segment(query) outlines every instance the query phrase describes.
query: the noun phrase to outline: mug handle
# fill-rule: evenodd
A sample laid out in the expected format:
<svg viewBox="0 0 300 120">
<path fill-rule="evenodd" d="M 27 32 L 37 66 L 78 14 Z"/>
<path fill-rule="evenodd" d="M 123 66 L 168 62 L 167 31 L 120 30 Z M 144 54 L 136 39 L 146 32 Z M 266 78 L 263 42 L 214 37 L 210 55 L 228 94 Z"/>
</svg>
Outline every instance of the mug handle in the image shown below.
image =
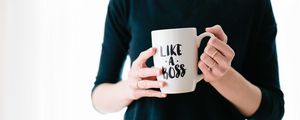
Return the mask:
<svg viewBox="0 0 300 120">
<path fill-rule="evenodd" d="M 210 37 L 210 39 L 208 40 L 210 40 L 215 37 L 214 34 L 213 34 L 209 32 L 205 32 L 196 37 L 196 42 L 197 48 L 199 48 L 201 43 L 202 39 L 206 37 Z M 203 74 L 198 74 L 200 75 L 197 75 L 196 79 L 196 83 L 197 83 L 203 79 Z"/>
</svg>

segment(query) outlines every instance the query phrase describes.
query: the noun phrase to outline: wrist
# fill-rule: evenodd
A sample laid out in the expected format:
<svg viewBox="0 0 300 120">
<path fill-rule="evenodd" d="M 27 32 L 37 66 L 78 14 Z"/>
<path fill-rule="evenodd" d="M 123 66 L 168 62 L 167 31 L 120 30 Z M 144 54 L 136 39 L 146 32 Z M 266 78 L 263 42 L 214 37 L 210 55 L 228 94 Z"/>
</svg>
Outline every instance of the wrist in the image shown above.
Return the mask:
<svg viewBox="0 0 300 120">
<path fill-rule="evenodd" d="M 131 87 L 130 88 L 130 84 L 128 80 L 122 80 L 116 84 L 116 89 L 120 89 L 117 91 L 120 91 L 120 97 L 126 101 L 126 103 L 130 104 L 133 100 L 131 96 L 131 92 L 133 91 Z"/>
</svg>

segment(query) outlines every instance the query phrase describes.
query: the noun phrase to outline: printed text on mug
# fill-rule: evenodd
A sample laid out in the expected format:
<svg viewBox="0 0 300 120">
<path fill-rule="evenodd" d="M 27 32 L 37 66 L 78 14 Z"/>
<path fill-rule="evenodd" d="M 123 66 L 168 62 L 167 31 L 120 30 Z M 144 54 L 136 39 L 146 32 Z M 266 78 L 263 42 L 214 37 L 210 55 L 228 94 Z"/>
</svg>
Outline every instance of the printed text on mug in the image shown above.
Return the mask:
<svg viewBox="0 0 300 120">
<path fill-rule="evenodd" d="M 180 61 L 179 61 L 173 58 L 175 57 L 176 59 L 177 55 L 178 57 L 182 55 L 182 53 L 181 49 L 182 45 L 180 44 L 169 44 L 171 45 L 161 46 L 160 47 L 160 57 L 167 57 L 169 58 L 165 61 L 164 62 L 169 64 L 169 67 L 167 67 L 163 66 L 162 68 L 163 74 L 163 78 L 165 79 L 172 78 L 170 79 L 175 78 L 184 77 L 184 76 L 186 72 L 185 66 L 184 64 L 180 64 Z"/>
</svg>

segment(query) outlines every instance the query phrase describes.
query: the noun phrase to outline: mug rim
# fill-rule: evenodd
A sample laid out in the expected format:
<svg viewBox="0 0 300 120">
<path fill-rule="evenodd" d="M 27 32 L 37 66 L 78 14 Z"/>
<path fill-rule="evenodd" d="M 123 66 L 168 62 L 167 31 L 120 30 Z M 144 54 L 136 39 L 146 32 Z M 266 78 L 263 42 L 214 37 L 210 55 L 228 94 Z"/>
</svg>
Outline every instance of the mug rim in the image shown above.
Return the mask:
<svg viewBox="0 0 300 120">
<path fill-rule="evenodd" d="M 159 29 L 150 31 L 153 33 L 160 32 L 172 31 L 176 31 L 187 30 L 196 30 L 196 27 L 184 27 L 180 28 L 173 28 Z"/>
</svg>

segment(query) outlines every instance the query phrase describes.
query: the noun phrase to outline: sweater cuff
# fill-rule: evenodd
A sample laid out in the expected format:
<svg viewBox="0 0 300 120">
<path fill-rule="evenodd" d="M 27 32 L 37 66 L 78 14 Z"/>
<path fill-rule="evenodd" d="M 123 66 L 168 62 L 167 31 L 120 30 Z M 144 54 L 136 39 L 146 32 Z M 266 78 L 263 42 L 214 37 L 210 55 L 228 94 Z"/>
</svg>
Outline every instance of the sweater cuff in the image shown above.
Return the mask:
<svg viewBox="0 0 300 120">
<path fill-rule="evenodd" d="M 273 103 L 272 97 L 270 95 L 266 89 L 262 88 L 260 88 L 262 95 L 261 102 L 258 109 L 257 110 L 252 116 L 248 118 L 248 119 L 252 120 L 250 119 L 255 120 L 263 120 L 267 119 L 266 117 L 270 115 L 272 111 Z"/>
</svg>

